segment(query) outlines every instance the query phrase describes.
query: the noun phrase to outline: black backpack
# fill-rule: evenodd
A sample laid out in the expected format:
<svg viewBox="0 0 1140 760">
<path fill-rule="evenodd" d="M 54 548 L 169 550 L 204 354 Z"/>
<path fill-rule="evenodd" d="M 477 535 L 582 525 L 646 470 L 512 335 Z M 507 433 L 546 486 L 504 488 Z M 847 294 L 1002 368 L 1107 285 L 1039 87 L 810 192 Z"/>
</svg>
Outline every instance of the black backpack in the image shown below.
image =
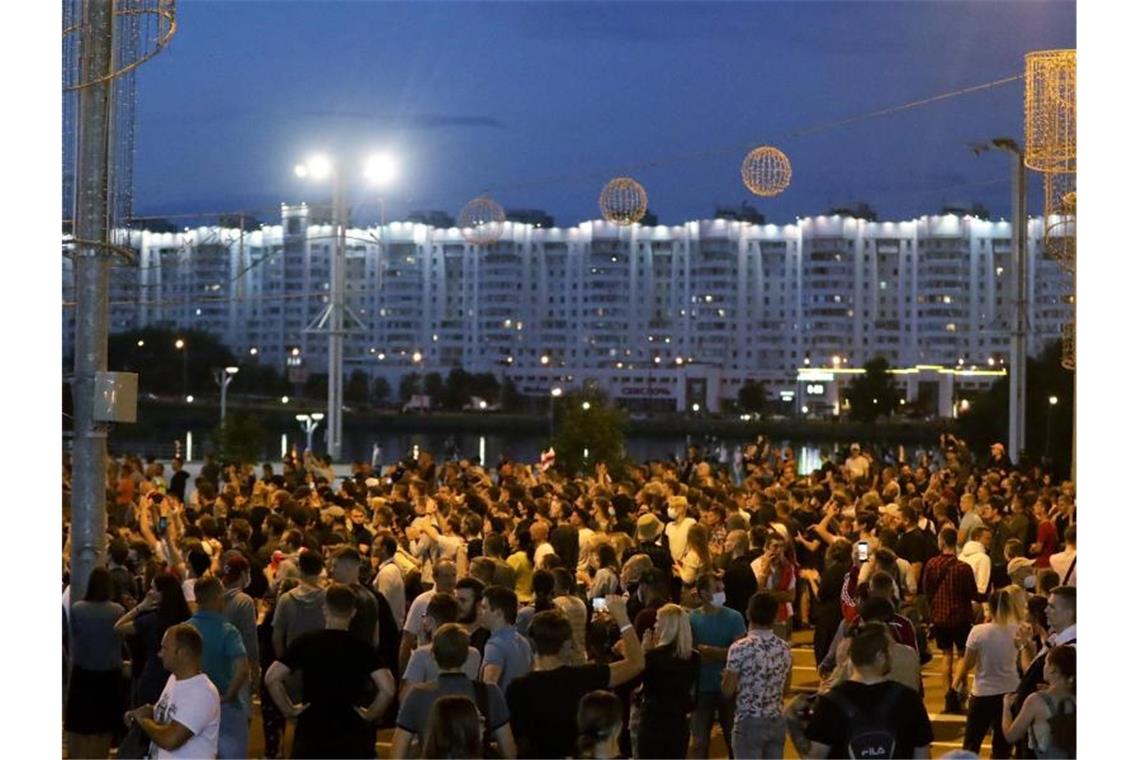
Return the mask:
<svg viewBox="0 0 1140 760">
<path fill-rule="evenodd" d="M 895 705 L 907 687 L 895 681 L 888 681 L 889 688 L 883 698 L 875 705 L 857 705 L 834 689 L 825 696 L 839 707 L 846 717 L 849 728 L 847 754 L 851 758 L 896 758 L 895 751 L 897 742 L 896 727 L 890 722 L 889 718 Z"/>
</svg>

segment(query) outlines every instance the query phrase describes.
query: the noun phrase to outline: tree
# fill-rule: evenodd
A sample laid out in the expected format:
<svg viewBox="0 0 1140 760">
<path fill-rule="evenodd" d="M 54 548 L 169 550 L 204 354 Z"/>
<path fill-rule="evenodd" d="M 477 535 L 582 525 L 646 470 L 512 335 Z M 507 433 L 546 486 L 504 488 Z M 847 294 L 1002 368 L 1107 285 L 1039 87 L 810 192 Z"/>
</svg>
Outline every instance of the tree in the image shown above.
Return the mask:
<svg viewBox="0 0 1140 760">
<path fill-rule="evenodd" d="M 413 395 L 418 395 L 420 386 L 420 375 L 414 372 L 402 376 L 399 385 L 398 391 L 400 399 L 403 403 L 409 401 Z"/>
<path fill-rule="evenodd" d="M 328 394 L 328 377 L 327 373 L 317 373 L 307 375 L 303 388 L 303 395 L 307 398 L 313 399 L 326 398 Z"/>
<path fill-rule="evenodd" d="M 351 373 L 344 390 L 344 397 L 347 402 L 358 404 L 367 404 L 369 399 L 369 380 L 367 375 L 363 370 L 355 369 Z"/>
<path fill-rule="evenodd" d="M 387 379 L 381 376 L 374 379 L 372 385 L 371 400 L 374 405 L 383 405 L 387 400 L 391 393 L 391 385 Z"/>
<path fill-rule="evenodd" d="M 1053 341 L 1036 357 L 1029 357 L 1026 364 L 1026 409 L 1025 454 L 1032 461 L 1047 459 L 1062 473 L 1069 473 L 1072 454 L 1074 373 L 1060 366 L 1061 342 Z M 1009 375 L 1005 375 L 994 382 L 986 392 L 971 400 L 969 410 L 960 414 L 958 421 L 958 433 L 977 454 L 982 455 L 994 441 L 1008 444 Z M 1050 397 L 1057 397 L 1058 404 L 1050 404 Z"/>
<path fill-rule="evenodd" d="M 764 414 L 768 400 L 767 382 L 749 380 L 742 384 L 738 396 L 738 404 L 741 411 L 757 414 Z"/>
<path fill-rule="evenodd" d="M 444 399 L 444 383 L 441 375 L 437 372 L 431 372 L 426 375 L 424 379 L 424 392 L 431 398 L 432 406 L 438 406 L 442 404 Z"/>
<path fill-rule="evenodd" d="M 613 477 L 617 479 L 624 474 L 627 463 L 625 451 L 623 430 L 626 420 L 625 412 L 608 404 L 604 395 L 599 392 L 586 391 L 567 394 L 556 400 L 555 419 L 557 433 L 553 442 L 557 465 L 569 474 L 591 469 L 598 462 L 604 462 Z M 583 409 L 583 402 L 589 402 L 589 409 Z"/>
<path fill-rule="evenodd" d="M 213 439 L 215 446 L 215 453 L 221 461 L 243 463 L 254 463 L 262 459 L 262 445 L 266 432 L 254 417 L 245 415 L 230 415 L 214 430 Z"/>
<path fill-rule="evenodd" d="M 139 391 L 159 395 L 179 395 L 183 392 L 204 397 L 218 393 L 212 370 L 228 366 L 241 366 L 234 355 L 215 335 L 199 330 L 176 330 L 149 327 L 110 335 L 108 339 L 108 370 L 134 372 L 139 374 Z M 182 349 L 175 347 L 178 340 L 182 340 Z"/>
<path fill-rule="evenodd" d="M 508 377 L 505 380 L 501 388 L 500 395 L 500 404 L 502 409 L 506 411 L 514 411 L 519 409 L 523 404 L 525 399 L 518 390 L 513 380 Z"/>
<path fill-rule="evenodd" d="M 863 422 L 871 423 L 881 416 L 890 416 L 898 405 L 900 394 L 893 377 L 888 371 L 889 367 L 887 360 L 881 357 L 877 357 L 864 365 L 864 374 L 856 376 L 847 395 L 851 408 L 850 415 L 852 419 Z"/>
<path fill-rule="evenodd" d="M 455 368 L 450 371 L 445 382 L 443 396 L 443 408 L 450 410 L 457 411 L 462 409 L 472 394 L 471 387 L 472 376 L 461 368 Z"/>
</svg>

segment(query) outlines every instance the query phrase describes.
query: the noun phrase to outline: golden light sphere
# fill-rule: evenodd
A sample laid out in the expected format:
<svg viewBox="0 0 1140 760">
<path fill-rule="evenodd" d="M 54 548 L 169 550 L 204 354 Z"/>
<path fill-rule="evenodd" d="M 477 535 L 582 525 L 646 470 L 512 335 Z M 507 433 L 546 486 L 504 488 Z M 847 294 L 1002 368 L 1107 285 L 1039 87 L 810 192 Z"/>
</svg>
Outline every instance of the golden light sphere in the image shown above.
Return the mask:
<svg viewBox="0 0 1140 760">
<path fill-rule="evenodd" d="M 792 171 L 790 160 L 783 152 L 773 146 L 761 146 L 751 151 L 744 160 L 741 167 L 742 180 L 747 188 L 754 194 L 765 197 L 772 197 L 781 193 L 790 186 Z"/>
<path fill-rule="evenodd" d="M 498 241 L 504 230 L 506 217 L 502 206 L 487 196 L 479 196 L 466 204 L 460 212 L 458 222 L 462 235 L 468 242 L 478 245 L 487 245 Z"/>
<path fill-rule="evenodd" d="M 624 226 L 639 222 L 645 215 L 648 209 L 648 198 L 644 187 L 634 179 L 627 177 L 618 177 L 607 183 L 600 194 L 599 204 L 603 217 L 608 221 Z"/>
<path fill-rule="evenodd" d="M 1076 49 L 1033 51 L 1025 56 L 1025 166 L 1035 170 L 1049 173 L 1058 172 L 1067 173 L 1076 171 Z"/>
</svg>

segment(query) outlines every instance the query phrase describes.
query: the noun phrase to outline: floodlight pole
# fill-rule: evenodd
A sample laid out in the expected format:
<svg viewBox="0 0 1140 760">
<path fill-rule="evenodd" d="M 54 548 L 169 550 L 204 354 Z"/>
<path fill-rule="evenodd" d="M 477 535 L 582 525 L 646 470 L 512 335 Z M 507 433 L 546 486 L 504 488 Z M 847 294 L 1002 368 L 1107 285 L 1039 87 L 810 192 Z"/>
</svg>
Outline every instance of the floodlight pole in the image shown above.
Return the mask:
<svg viewBox="0 0 1140 760">
<path fill-rule="evenodd" d="M 329 337 L 328 358 L 328 401 L 327 454 L 334 461 L 340 461 L 342 446 L 343 363 L 345 290 L 345 239 L 346 231 L 345 194 L 343 174 L 337 163 L 333 170 L 333 218 L 335 238 L 333 252 L 330 262 L 330 294 L 328 330 Z"/>
<path fill-rule="evenodd" d="M 74 414 L 73 471 L 70 566 L 71 600 L 81 600 L 85 596 L 88 579 L 93 569 L 102 563 L 106 549 L 106 426 L 94 421 L 95 373 L 107 369 L 109 251 L 90 243 L 108 243 L 110 218 L 111 112 L 114 81 L 108 78 L 113 69 L 114 29 L 114 0 L 90 0 L 83 5 L 79 47 L 79 81 L 92 83 L 79 90 L 75 171 L 76 189 L 74 233 L 78 242 L 75 249 L 76 324 L 73 392 Z"/>
</svg>

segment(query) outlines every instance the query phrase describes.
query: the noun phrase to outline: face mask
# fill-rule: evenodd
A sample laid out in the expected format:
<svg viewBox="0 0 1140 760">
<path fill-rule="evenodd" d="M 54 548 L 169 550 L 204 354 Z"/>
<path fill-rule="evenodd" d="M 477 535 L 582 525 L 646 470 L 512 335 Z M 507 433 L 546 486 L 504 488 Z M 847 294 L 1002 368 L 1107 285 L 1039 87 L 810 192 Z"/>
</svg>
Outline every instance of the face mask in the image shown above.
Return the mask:
<svg viewBox="0 0 1140 760">
<path fill-rule="evenodd" d="M 724 591 L 720 592 L 714 592 L 711 602 L 714 607 L 723 607 L 725 603 L 726 599 L 726 595 Z"/>
<path fill-rule="evenodd" d="M 670 520 L 674 520 L 677 518 L 678 514 L 676 509 L 670 506 L 667 510 L 667 514 Z"/>
</svg>

